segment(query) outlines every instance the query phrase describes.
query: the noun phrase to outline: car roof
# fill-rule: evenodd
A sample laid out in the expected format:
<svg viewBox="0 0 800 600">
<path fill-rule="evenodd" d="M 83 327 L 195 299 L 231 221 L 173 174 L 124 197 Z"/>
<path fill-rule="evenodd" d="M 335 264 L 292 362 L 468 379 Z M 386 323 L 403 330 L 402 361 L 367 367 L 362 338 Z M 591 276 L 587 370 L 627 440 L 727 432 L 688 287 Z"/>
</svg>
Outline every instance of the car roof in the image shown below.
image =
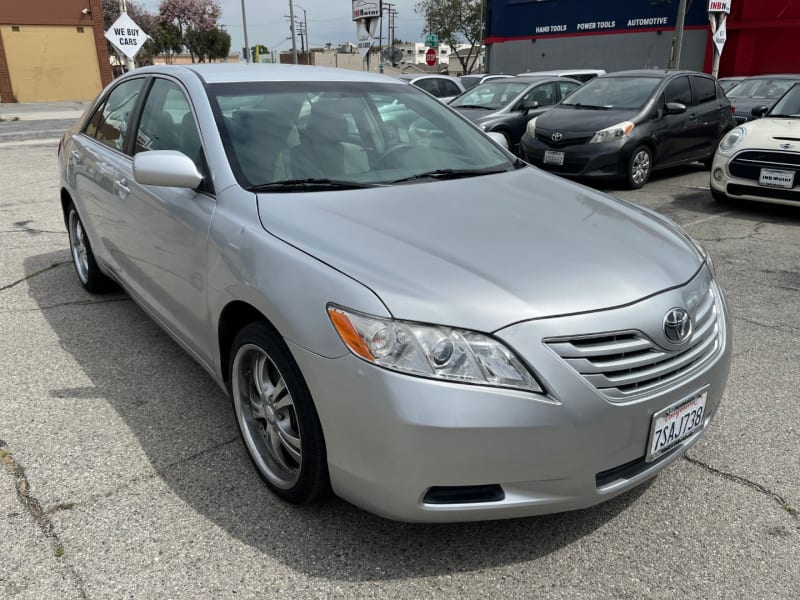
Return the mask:
<svg viewBox="0 0 800 600">
<path fill-rule="evenodd" d="M 577 81 L 567 77 L 563 77 L 551 75 L 540 75 L 536 76 L 517 76 L 513 77 L 514 82 L 533 83 L 537 82 L 556 81 L 568 81 L 570 82 L 581 83 Z"/>
<path fill-rule="evenodd" d="M 679 75 L 698 75 L 707 77 L 711 77 L 708 74 L 696 71 L 686 70 L 664 70 L 642 69 L 635 70 L 619 71 L 598 76 L 601 78 L 624 77 L 650 77 L 664 79 L 668 77 Z"/>
<path fill-rule="evenodd" d="M 406 81 L 415 81 L 420 79 L 433 78 L 444 78 L 452 80 L 457 80 L 459 78 L 445 74 L 429 73 L 424 74 L 402 74 L 397 76 L 397 78 L 402 79 Z"/>
<path fill-rule="evenodd" d="M 158 73 L 179 75 L 193 73 L 207 83 L 212 84 L 221 83 L 286 81 L 291 82 L 317 81 L 398 83 L 396 78 L 360 71 L 312 66 L 296 65 L 241 63 L 218 63 L 216 64 L 168 65 L 140 68 L 135 70 L 136 74 Z"/>
<path fill-rule="evenodd" d="M 743 79 L 781 79 L 800 80 L 800 74 L 777 73 L 779 74 L 767 74 L 751 76 L 743 77 Z"/>
</svg>

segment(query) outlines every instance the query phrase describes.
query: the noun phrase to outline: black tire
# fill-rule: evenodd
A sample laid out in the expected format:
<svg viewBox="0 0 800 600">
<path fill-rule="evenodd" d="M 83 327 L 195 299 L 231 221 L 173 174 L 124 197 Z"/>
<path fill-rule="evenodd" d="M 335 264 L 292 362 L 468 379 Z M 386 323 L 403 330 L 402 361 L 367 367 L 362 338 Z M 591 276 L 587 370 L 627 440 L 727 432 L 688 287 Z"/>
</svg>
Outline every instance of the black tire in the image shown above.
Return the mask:
<svg viewBox="0 0 800 600">
<path fill-rule="evenodd" d="M 646 146 L 642 145 L 635 148 L 630 157 L 627 164 L 626 175 L 626 183 L 629 188 L 633 190 L 642 188 L 649 180 L 652 172 L 653 162 L 651 150 Z"/>
<path fill-rule="evenodd" d="M 329 494 L 330 487 L 324 438 L 321 425 L 310 392 L 299 368 L 279 334 L 265 323 L 257 322 L 245 326 L 235 338 L 231 349 L 230 370 L 230 389 L 236 417 L 245 447 L 255 468 L 272 492 L 284 500 L 294 503 L 308 503 Z"/>
<path fill-rule="evenodd" d="M 80 218 L 74 205 L 70 203 L 67 209 L 67 217 L 66 221 L 69 239 L 72 262 L 79 280 L 83 287 L 90 293 L 99 294 L 115 289 L 115 284 L 100 271 L 92 251 L 91 245 Z"/>
</svg>

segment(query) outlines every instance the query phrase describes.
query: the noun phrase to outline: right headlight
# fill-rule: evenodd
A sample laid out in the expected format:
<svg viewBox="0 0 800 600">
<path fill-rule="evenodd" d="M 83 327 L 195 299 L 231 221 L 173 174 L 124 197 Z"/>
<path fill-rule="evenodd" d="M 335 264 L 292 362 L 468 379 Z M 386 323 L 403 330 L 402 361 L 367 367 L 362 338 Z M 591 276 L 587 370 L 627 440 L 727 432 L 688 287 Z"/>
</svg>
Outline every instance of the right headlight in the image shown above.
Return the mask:
<svg viewBox="0 0 800 600">
<path fill-rule="evenodd" d="M 747 134 L 747 130 L 743 127 L 737 127 L 732 130 L 720 141 L 719 149 L 726 153 L 739 145 Z"/>
<path fill-rule="evenodd" d="M 538 118 L 538 117 L 531 119 L 528 123 L 526 128 L 527 134 L 533 138 L 535 138 L 536 130 L 536 122 Z"/>
<path fill-rule="evenodd" d="M 433 325 L 429 325 L 372 316 L 331 305 L 327 308 L 329 317 L 337 332 L 350 351 L 361 359 L 388 369 L 419 376 L 456 382 L 478 384 L 542 393 L 542 389 L 534 377 L 510 349 L 498 340 L 477 332 Z"/>
</svg>

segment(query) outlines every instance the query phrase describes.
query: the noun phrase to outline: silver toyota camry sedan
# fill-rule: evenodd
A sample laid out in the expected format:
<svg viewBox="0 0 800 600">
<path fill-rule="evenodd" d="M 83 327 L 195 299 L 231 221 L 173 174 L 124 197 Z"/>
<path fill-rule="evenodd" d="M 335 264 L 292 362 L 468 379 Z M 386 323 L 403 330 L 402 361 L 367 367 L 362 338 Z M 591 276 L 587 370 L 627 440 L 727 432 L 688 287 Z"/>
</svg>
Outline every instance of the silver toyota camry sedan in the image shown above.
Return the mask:
<svg viewBox="0 0 800 600">
<path fill-rule="evenodd" d="M 709 256 L 674 223 L 650 211 L 544 173 L 515 158 L 449 108 L 403 81 L 356 72 L 309 67 L 258 65 L 195 65 L 138 69 L 114 81 L 59 144 L 60 198 L 78 280 L 91 294 L 120 286 L 208 371 L 232 401 L 244 443 L 260 476 L 274 493 L 290 502 L 309 502 L 331 492 L 374 513 L 404 521 L 460 521 L 514 517 L 589 507 L 640 484 L 680 457 L 706 431 L 719 406 L 727 380 L 731 348 L 730 324 Z"/>
</svg>

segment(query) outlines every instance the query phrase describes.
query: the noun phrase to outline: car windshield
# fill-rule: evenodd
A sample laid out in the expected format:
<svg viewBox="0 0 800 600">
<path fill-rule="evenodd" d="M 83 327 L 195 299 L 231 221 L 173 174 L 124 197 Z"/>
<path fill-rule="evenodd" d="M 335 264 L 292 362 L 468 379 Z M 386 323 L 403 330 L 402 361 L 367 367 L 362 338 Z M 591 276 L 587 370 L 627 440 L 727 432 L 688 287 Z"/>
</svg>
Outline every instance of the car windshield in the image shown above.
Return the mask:
<svg viewBox="0 0 800 600">
<path fill-rule="evenodd" d="M 561 106 L 609 109 L 637 109 L 642 107 L 662 80 L 656 77 L 598 77 L 585 84 L 570 95 L 568 99 L 562 102 Z"/>
<path fill-rule="evenodd" d="M 718 82 L 720 86 L 723 90 L 727 96 L 730 90 L 731 90 L 741 82 L 741 80 L 719 80 Z"/>
<path fill-rule="evenodd" d="M 383 185 L 401 181 L 463 177 L 510 170 L 518 167 L 514 159 L 438 101 L 413 86 L 376 82 L 249 82 L 213 84 L 207 88 L 229 162 L 241 185 L 250 190 L 283 191 L 294 189 L 337 189 Z"/>
<path fill-rule="evenodd" d="M 767 115 L 771 117 L 787 117 L 800 118 L 800 83 L 796 83 L 773 107 Z"/>
<path fill-rule="evenodd" d="M 473 107 L 489 109 L 499 109 L 507 105 L 528 87 L 528 83 L 498 80 L 491 81 L 478 85 L 460 96 L 449 104 L 453 107 Z"/>
<path fill-rule="evenodd" d="M 743 81 L 727 93 L 728 98 L 753 98 L 776 99 L 782 96 L 797 81 L 784 79 L 752 79 Z"/>
<path fill-rule="evenodd" d="M 460 80 L 465 89 L 470 89 L 474 87 L 479 84 L 483 76 L 481 75 L 465 75 L 460 78 Z"/>
</svg>

